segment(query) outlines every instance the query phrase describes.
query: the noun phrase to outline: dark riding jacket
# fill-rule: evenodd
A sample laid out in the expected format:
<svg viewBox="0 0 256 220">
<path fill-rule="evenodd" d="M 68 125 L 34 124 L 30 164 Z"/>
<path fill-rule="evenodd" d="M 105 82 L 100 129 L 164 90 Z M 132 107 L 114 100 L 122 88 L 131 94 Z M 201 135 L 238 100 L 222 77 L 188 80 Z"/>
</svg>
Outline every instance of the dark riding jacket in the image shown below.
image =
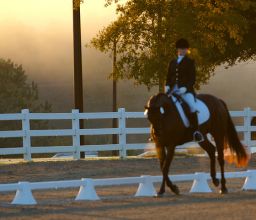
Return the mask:
<svg viewBox="0 0 256 220">
<path fill-rule="evenodd" d="M 187 92 L 195 93 L 193 87 L 195 83 L 196 77 L 195 65 L 194 60 L 193 60 L 186 56 L 184 56 L 180 63 L 177 63 L 177 59 L 173 59 L 169 64 L 168 72 L 166 81 L 166 85 L 170 86 L 171 89 L 173 89 L 174 85 L 177 84 L 179 88 L 181 87 L 185 87 L 187 88 Z"/>
</svg>

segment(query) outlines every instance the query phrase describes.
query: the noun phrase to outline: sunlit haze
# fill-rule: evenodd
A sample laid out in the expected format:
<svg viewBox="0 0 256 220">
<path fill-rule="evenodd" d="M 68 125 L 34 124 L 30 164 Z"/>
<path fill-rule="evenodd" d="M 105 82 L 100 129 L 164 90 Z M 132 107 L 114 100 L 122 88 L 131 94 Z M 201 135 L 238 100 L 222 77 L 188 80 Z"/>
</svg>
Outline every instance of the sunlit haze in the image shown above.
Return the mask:
<svg viewBox="0 0 256 220">
<path fill-rule="evenodd" d="M 10 1 L 4 0 L 0 0 L 0 25 L 1 29 L 0 42 L 0 57 L 12 59 L 15 63 L 23 64 L 24 68 L 29 71 L 31 75 L 41 75 L 40 78 L 48 78 L 40 74 L 51 73 L 59 74 L 63 67 L 68 68 L 71 72 L 73 69 L 73 50 L 72 45 L 73 41 L 72 22 L 72 0 L 27 0 L 23 1 L 19 0 L 14 0 Z M 104 7 L 104 0 L 87 0 L 81 7 L 81 16 L 82 40 L 83 46 L 103 27 L 113 20 L 115 16 L 115 7 Z M 38 66 L 42 67 L 38 71 Z M 55 65 L 59 63 L 63 65 Z"/>
<path fill-rule="evenodd" d="M 22 64 L 24 69 L 30 80 L 34 80 L 39 86 L 40 94 L 43 99 L 51 99 L 57 110 L 71 110 L 73 99 L 73 37 L 72 14 L 72 0 L 0 0 L 0 58 L 9 59 L 18 64 Z M 104 94 L 109 94 L 109 99 L 105 101 L 107 104 L 100 108 L 94 107 L 98 111 L 103 111 L 111 109 L 111 80 L 107 80 L 107 77 L 111 71 L 111 60 L 108 55 L 99 52 L 91 48 L 84 47 L 96 33 L 116 18 L 115 5 L 108 7 L 104 7 L 105 0 L 85 0 L 81 7 L 81 20 L 83 55 L 83 71 L 85 98 L 86 102 L 101 104 L 101 100 L 96 99 L 100 97 L 94 93 L 96 89 L 100 91 Z M 216 76 L 211 79 L 209 85 L 203 86 L 201 92 L 209 92 L 223 98 L 232 108 L 255 107 L 256 96 L 254 91 L 256 78 L 255 73 L 255 62 L 250 61 L 226 70 L 222 67 L 217 68 L 216 72 Z M 146 100 L 155 90 L 148 92 L 146 88 L 141 86 L 134 89 L 132 94 L 127 88 L 133 86 L 132 82 L 120 82 L 118 85 L 118 106 L 123 107 L 125 106 L 134 110 L 142 110 Z M 130 100 L 129 104 L 124 100 Z"/>
</svg>

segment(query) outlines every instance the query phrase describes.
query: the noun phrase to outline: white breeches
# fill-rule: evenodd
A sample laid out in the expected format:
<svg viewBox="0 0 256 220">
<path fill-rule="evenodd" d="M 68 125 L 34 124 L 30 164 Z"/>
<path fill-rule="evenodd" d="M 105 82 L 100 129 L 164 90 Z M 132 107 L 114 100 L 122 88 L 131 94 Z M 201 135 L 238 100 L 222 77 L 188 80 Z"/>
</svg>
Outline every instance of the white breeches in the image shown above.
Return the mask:
<svg viewBox="0 0 256 220">
<path fill-rule="evenodd" d="M 190 110 L 192 113 L 197 111 L 196 106 L 196 101 L 194 95 L 191 93 L 185 93 L 181 95 L 182 99 L 189 105 L 190 109 Z"/>
<path fill-rule="evenodd" d="M 189 105 L 190 110 L 192 113 L 197 111 L 196 106 L 196 101 L 194 95 L 191 93 L 187 93 L 189 92 L 182 94 L 181 95 L 182 99 Z M 173 91 L 177 90 L 178 89 L 179 89 L 177 85 L 175 84 L 173 88 Z"/>
</svg>

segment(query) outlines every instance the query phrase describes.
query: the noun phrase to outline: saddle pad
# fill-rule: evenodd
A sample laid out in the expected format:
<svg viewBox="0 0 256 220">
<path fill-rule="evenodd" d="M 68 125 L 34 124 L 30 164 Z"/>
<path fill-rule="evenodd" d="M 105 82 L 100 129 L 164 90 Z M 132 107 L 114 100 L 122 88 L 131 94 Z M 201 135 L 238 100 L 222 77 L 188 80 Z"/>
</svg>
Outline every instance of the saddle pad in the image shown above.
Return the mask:
<svg viewBox="0 0 256 220">
<path fill-rule="evenodd" d="M 195 106 L 198 112 L 197 115 L 198 117 L 198 121 L 199 125 L 203 124 L 205 122 L 209 119 L 210 115 L 209 109 L 208 108 L 205 103 L 198 99 L 196 99 L 196 106 Z M 173 101 L 174 102 L 182 120 L 185 126 L 185 127 L 189 127 L 190 124 L 188 119 L 184 112 L 184 111 L 180 103 L 175 96 L 171 96 Z"/>
</svg>

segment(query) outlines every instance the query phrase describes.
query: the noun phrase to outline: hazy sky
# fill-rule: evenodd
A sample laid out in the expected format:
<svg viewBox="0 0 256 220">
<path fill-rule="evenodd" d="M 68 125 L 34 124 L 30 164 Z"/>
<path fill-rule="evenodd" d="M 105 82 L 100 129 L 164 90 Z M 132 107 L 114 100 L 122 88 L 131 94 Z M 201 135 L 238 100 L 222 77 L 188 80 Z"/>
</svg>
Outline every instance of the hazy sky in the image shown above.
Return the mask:
<svg viewBox="0 0 256 220">
<path fill-rule="evenodd" d="M 64 29 L 68 32 L 72 30 L 72 0 L 0 0 L 0 12 L 1 16 L 0 18 L 1 26 L 5 24 L 8 27 L 13 24 L 14 25 L 21 25 L 25 27 L 31 28 L 39 32 L 44 33 L 53 27 L 59 27 Z M 92 37 L 102 26 L 106 25 L 115 18 L 115 6 L 104 7 L 105 0 L 86 0 L 81 6 L 81 18 L 83 30 L 87 29 L 88 37 Z"/>
<path fill-rule="evenodd" d="M 66 78 L 72 77 L 73 65 L 73 50 L 72 46 L 73 41 L 72 10 L 72 0 L 0 0 L 0 51 L 0 57 L 5 59 L 9 58 L 19 64 L 23 64 L 24 68 L 29 75 L 36 79 L 38 78 L 47 80 L 49 74 L 61 74 L 62 71 Z M 87 0 L 81 6 L 81 14 L 82 42 L 83 46 L 102 28 L 115 19 L 115 6 L 104 8 L 104 0 Z M 88 56 L 83 56 L 85 62 Z M 86 49 L 83 47 L 83 53 Z"/>
<path fill-rule="evenodd" d="M 54 98 L 61 103 L 64 101 L 58 99 L 64 92 L 60 89 L 64 86 L 71 88 L 66 92 L 72 93 L 73 79 L 73 51 L 72 0 L 0 0 L 0 58 L 8 59 L 9 58 L 17 64 L 22 64 L 29 78 L 37 82 L 41 91 L 52 86 L 55 90 L 56 94 Z M 104 5 L 105 0 L 85 0 L 81 7 L 82 44 L 83 44 L 83 72 L 85 81 L 86 95 L 92 100 L 96 100 L 95 96 L 87 91 L 90 85 L 100 89 L 104 83 L 108 85 L 107 91 L 111 93 L 111 81 L 106 82 L 107 76 L 111 69 L 111 60 L 106 55 L 91 49 L 86 49 L 84 46 L 101 29 L 115 19 L 115 6 L 105 8 Z M 227 101 L 232 108 L 242 108 L 247 106 L 256 107 L 256 66 L 255 62 L 247 62 L 226 70 L 221 67 L 216 70 L 216 75 L 211 79 L 209 84 L 202 87 L 201 92 L 211 93 L 220 97 Z M 138 97 L 145 97 L 140 107 L 144 105 L 150 94 L 144 87 L 133 91 L 141 94 L 133 97 L 135 106 L 137 102 L 141 102 Z M 99 81 L 88 80 L 88 77 L 95 77 L 96 75 L 101 77 Z M 127 92 L 127 87 L 119 85 L 119 91 Z M 73 99 L 71 94 L 64 99 Z"/>
</svg>

